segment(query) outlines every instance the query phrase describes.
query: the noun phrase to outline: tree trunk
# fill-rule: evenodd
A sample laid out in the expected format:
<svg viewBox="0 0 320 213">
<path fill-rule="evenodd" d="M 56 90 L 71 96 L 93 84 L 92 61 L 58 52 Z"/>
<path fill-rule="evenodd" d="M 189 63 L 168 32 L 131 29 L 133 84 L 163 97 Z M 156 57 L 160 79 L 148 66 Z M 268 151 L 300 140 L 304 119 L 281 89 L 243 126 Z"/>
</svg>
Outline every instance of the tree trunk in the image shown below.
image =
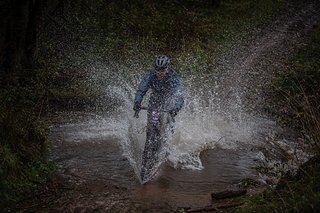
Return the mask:
<svg viewBox="0 0 320 213">
<path fill-rule="evenodd" d="M 26 63 L 27 68 L 31 69 L 34 67 L 36 58 L 37 43 L 38 31 L 43 22 L 43 15 L 45 6 L 45 1 L 41 0 L 35 0 L 33 4 L 30 9 L 29 18 L 27 29 L 26 39 L 25 46 L 25 51 L 26 59 L 27 65 Z"/>
<path fill-rule="evenodd" d="M 29 10 L 30 1 L 17 0 L 12 2 L 8 3 L 7 7 L 8 11 L 7 12 L 6 17 L 2 17 L 4 20 L 4 38 L 2 50 L 2 56 L 1 67 L 5 73 L 14 73 L 22 69 L 24 57 L 24 52 L 25 40 L 27 29 Z"/>
<path fill-rule="evenodd" d="M 24 74 L 29 74 L 24 72 L 34 68 L 35 57 L 36 55 L 37 33 L 42 21 L 42 13 L 47 1 L 39 0 L 12 0 L 1 3 L 0 28 L 1 26 L 0 41 L 0 75 L 10 79 L 4 80 L 9 82 L 12 77 L 16 78 Z"/>
</svg>

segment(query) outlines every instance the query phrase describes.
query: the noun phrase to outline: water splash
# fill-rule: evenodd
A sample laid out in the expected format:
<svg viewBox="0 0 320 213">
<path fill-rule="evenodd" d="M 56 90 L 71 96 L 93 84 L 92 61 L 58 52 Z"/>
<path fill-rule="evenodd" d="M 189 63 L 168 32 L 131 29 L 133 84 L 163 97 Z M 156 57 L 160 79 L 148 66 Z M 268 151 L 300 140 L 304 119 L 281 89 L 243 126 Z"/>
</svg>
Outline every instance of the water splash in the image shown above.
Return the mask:
<svg viewBox="0 0 320 213">
<path fill-rule="evenodd" d="M 200 157 L 201 150 L 212 149 L 218 146 L 222 148 L 235 150 L 241 147 L 252 147 L 265 144 L 270 135 L 282 130 L 270 119 L 261 115 L 251 106 L 262 105 L 262 89 L 270 80 L 271 68 L 268 59 L 264 60 L 258 56 L 263 55 L 264 47 L 254 48 L 260 45 L 253 40 L 251 45 L 242 46 L 240 42 L 234 47 L 227 51 L 220 51 L 221 55 L 214 59 L 215 63 L 203 52 L 196 54 L 184 52 L 173 58 L 173 65 L 181 76 L 184 85 L 185 105 L 176 118 L 175 133 L 168 147 L 168 161 L 174 168 L 202 169 L 203 167 Z M 139 83 L 147 69 L 151 67 L 153 56 L 140 49 L 138 44 L 134 51 L 136 55 L 126 59 L 121 59 L 121 63 L 111 55 L 104 56 L 94 51 L 95 47 L 91 47 L 91 51 L 83 47 L 86 57 L 79 59 L 79 51 L 70 51 L 70 60 L 74 61 L 75 65 L 81 67 L 86 71 L 87 79 L 86 84 L 95 92 L 98 97 L 96 102 L 99 107 L 90 110 L 94 113 L 85 115 L 89 117 L 86 121 L 76 118 L 74 123 L 66 124 L 65 128 L 74 129 L 78 127 L 77 131 L 66 136 L 75 141 L 88 140 L 95 138 L 106 139 L 111 137 L 121 145 L 124 155 L 129 161 L 137 176 L 139 176 L 141 161 L 141 155 L 145 141 L 146 113 L 140 113 L 140 119 L 133 118 L 133 98 Z M 147 106 L 148 93 L 145 98 L 143 104 Z M 259 73 L 258 77 L 255 73 Z"/>
<path fill-rule="evenodd" d="M 167 150 L 169 154 L 167 158 L 170 164 L 175 168 L 188 169 L 203 169 L 200 157 L 201 150 L 212 149 L 218 146 L 227 149 L 235 149 L 246 144 L 257 145 L 262 143 L 261 138 L 270 133 L 270 129 L 274 128 L 275 123 L 268 119 L 258 116 L 251 115 L 246 112 L 243 102 L 243 91 L 239 89 L 236 85 L 231 85 L 227 87 L 222 83 L 218 83 L 217 73 L 209 74 L 202 71 L 195 75 L 182 72 L 180 74 L 184 83 L 185 105 L 176 118 L 175 132 Z M 109 126 L 101 132 L 101 136 L 107 137 L 108 136 L 116 137 L 123 150 L 123 154 L 129 161 L 138 177 L 140 176 L 141 158 L 145 140 L 146 120 L 147 122 L 146 113 L 141 112 L 139 119 L 133 118 L 133 99 L 138 85 L 144 74 L 141 70 L 146 70 L 138 63 L 133 63 L 139 60 L 135 60 L 121 64 L 113 63 L 106 64 L 99 64 L 89 67 L 90 70 L 89 81 L 93 87 L 98 88 L 103 98 L 101 98 L 101 104 L 107 107 L 107 113 L 103 115 L 100 121 L 96 120 L 92 121 L 93 125 L 100 126 Z M 147 105 L 147 100 L 150 94 L 149 92 L 144 99 L 143 105 Z M 208 67 L 202 67 L 202 69 L 208 69 Z M 94 132 L 86 135 L 94 135 Z M 223 75 L 219 80 L 222 82 Z"/>
</svg>

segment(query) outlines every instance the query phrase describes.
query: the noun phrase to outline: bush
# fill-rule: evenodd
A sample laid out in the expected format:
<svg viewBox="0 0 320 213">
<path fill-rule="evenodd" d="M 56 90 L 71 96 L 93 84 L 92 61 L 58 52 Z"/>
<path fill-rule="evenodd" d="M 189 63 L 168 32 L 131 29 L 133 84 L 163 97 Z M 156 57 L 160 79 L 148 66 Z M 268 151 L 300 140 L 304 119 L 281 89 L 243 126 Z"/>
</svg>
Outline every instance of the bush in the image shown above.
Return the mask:
<svg viewBox="0 0 320 213">
<path fill-rule="evenodd" d="M 320 75 L 320 27 L 318 27 L 310 44 L 304 49 L 299 52 L 287 65 L 287 70 L 280 73 L 274 85 L 274 92 L 273 94 L 276 98 L 278 103 L 270 111 L 280 118 L 283 124 L 292 125 L 296 128 L 304 132 L 311 137 L 311 141 L 320 152 Z"/>
<path fill-rule="evenodd" d="M 25 80 L 23 88 L 20 83 L 19 86 L 15 85 L 7 86 L 0 89 L 0 99 L 3 100 L 0 105 L 0 156 L 1 160 L 0 169 L 0 209 L 13 208 L 18 201 L 23 197 L 24 193 L 34 188 L 39 183 L 43 182 L 50 172 L 54 170 L 51 163 L 46 160 L 46 153 L 48 144 L 47 137 L 48 130 L 45 124 L 41 122 L 40 117 L 44 102 L 43 91 L 38 88 L 41 84 L 40 80 L 37 84 L 30 86 L 27 85 Z"/>
</svg>

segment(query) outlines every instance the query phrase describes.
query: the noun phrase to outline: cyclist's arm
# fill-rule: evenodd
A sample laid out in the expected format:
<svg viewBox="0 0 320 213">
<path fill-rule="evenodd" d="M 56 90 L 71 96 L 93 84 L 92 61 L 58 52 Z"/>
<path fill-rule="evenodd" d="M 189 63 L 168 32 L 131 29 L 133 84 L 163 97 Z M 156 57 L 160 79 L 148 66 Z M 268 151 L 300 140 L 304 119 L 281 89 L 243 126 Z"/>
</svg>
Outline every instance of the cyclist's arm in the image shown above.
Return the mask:
<svg viewBox="0 0 320 213">
<path fill-rule="evenodd" d="M 144 96 L 150 87 L 151 72 L 150 72 L 145 76 L 144 77 L 142 81 L 141 81 L 137 91 L 135 95 L 134 103 L 139 103 L 139 105 L 142 101 Z"/>
</svg>

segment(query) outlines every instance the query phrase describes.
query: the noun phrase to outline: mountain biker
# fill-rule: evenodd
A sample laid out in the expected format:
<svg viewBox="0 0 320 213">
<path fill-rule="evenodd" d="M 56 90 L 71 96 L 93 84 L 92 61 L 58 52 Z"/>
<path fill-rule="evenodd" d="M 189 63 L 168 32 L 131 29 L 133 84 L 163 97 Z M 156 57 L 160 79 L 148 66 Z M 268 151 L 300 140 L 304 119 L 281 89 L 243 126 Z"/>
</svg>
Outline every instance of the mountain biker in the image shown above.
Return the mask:
<svg viewBox="0 0 320 213">
<path fill-rule="evenodd" d="M 180 78 L 176 71 L 170 67 L 170 60 L 166 55 L 161 55 L 156 58 L 154 68 L 149 71 L 143 78 L 135 95 L 134 104 L 135 117 L 138 117 L 138 114 L 141 109 L 141 103 L 146 92 L 151 88 L 152 92 L 149 100 L 148 109 L 148 122 L 146 134 L 146 140 L 145 147 L 142 154 L 141 178 L 142 182 L 146 181 L 152 176 L 152 172 L 159 159 L 159 153 L 166 141 L 167 133 L 162 134 L 162 129 L 152 122 L 156 120 L 155 115 L 160 115 L 156 112 L 159 110 L 165 111 L 170 113 L 171 115 L 165 114 L 167 119 L 171 121 L 171 122 L 165 124 L 170 124 L 170 133 L 174 132 L 173 128 L 174 118 L 183 106 L 184 100 L 181 89 L 181 85 Z"/>
<path fill-rule="evenodd" d="M 152 92 L 149 102 L 148 108 L 153 109 L 159 109 L 168 111 L 173 118 L 175 117 L 182 107 L 184 103 L 184 100 L 181 89 L 181 81 L 179 76 L 175 70 L 170 67 L 170 58 L 164 55 L 161 55 L 156 58 L 154 68 L 149 71 L 144 77 L 140 84 L 135 96 L 133 109 L 137 114 L 141 109 L 141 103 L 146 92 L 151 88 Z"/>
</svg>

